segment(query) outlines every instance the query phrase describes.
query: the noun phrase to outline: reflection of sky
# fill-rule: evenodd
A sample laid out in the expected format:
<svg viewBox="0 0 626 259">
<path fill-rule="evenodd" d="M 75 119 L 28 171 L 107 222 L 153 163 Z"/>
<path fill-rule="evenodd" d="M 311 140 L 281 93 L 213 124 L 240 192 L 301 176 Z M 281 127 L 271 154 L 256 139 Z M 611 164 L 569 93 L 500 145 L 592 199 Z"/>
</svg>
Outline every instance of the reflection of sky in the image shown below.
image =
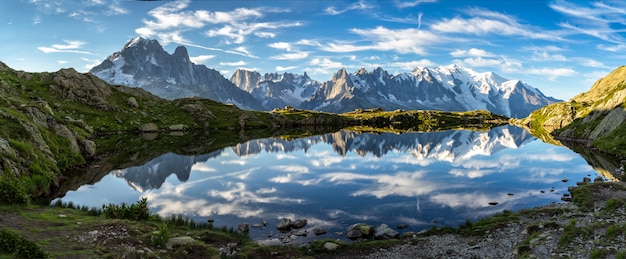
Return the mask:
<svg viewBox="0 0 626 259">
<path fill-rule="evenodd" d="M 506 210 L 517 210 L 558 201 L 569 185 L 560 181 L 566 178 L 575 181 L 595 172 L 583 159 L 570 150 L 532 140 L 519 148 L 509 138 L 503 137 L 506 148 L 499 148 L 497 152 L 490 151 L 490 143 L 485 132 L 469 142 L 471 146 L 460 147 L 473 154 L 458 153 L 440 146 L 450 144 L 448 140 L 438 147 L 422 151 L 394 149 L 379 157 L 352 150 L 343 156 L 336 153 L 331 144 L 321 142 L 310 146 L 306 151 L 301 150 L 273 153 L 263 152 L 239 157 L 232 149 L 225 149 L 220 155 L 205 162 L 195 164 L 188 180 L 182 183 L 172 174 L 161 187 L 140 193 L 130 188 L 123 179 L 108 176 L 94 186 L 85 186 L 74 192 L 69 192 L 63 200 L 98 207 L 105 203 L 134 202 L 141 197 L 147 197 L 151 208 L 160 215 L 183 214 L 198 220 L 215 219 L 217 225 L 235 225 L 240 222 L 259 223 L 263 220 L 270 222 L 270 229 L 265 232 L 252 229 L 251 236 L 264 239 L 273 228 L 276 220 L 283 217 L 308 219 L 310 228 L 323 227 L 333 231 L 339 231 L 356 222 L 393 225 L 403 223 L 411 225 L 413 231 L 429 227 L 434 218 L 441 224 L 458 224 L 467 219 L 475 219 Z M 496 206 L 489 205 L 490 202 L 498 202 Z"/>
</svg>

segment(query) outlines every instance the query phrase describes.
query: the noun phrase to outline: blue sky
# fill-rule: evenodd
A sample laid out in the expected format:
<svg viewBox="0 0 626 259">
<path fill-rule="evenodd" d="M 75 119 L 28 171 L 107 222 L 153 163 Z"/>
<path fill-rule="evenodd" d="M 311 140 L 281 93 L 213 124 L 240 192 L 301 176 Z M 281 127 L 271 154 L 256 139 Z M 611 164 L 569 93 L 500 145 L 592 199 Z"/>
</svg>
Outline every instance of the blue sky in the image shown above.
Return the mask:
<svg viewBox="0 0 626 259">
<path fill-rule="evenodd" d="M 260 1 L 176 0 L 148 1 L 124 0 L 12 0 L 0 2 L 0 42 L 0 60 L 13 68 L 28 71 L 53 71 L 70 66 L 84 73 L 136 36 L 158 40 L 170 54 L 179 45 L 186 46 L 193 61 L 218 70 L 228 79 L 237 68 L 255 70 L 261 73 L 278 72 L 306 73 L 314 79 L 326 82 L 338 70 L 344 67 L 351 72 L 363 67 L 370 70 L 380 66 L 394 74 L 408 72 L 419 66 L 434 67 L 456 63 L 479 72 L 491 71 L 510 79 L 520 79 L 556 98 L 567 99 L 590 88 L 594 81 L 626 62 L 626 1 L 544 1 L 532 0 L 524 1 L 398 0 L 376 1 Z"/>
</svg>

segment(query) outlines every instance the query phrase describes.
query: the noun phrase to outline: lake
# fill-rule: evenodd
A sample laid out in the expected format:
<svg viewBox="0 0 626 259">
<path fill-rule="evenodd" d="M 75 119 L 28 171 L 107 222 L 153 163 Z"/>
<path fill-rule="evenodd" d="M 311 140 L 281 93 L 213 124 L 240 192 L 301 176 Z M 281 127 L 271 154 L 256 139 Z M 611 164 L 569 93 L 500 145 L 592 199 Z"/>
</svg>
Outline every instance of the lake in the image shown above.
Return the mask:
<svg viewBox="0 0 626 259">
<path fill-rule="evenodd" d="M 453 130 L 436 132 L 395 134 L 391 133 L 372 134 L 347 131 L 294 139 L 269 138 L 253 140 L 198 156 L 188 156 L 166 153 L 142 165 L 112 171 L 98 182 L 68 192 L 60 200 L 76 204 L 99 207 L 111 203 L 133 203 L 146 196 L 153 212 L 163 216 L 180 214 L 200 222 L 213 219 L 215 226 L 237 227 L 238 223 L 259 224 L 264 220 L 270 224 L 266 227 L 250 229 L 250 236 L 261 243 L 280 243 L 278 237 L 282 235 L 275 227 L 280 218 L 305 219 L 309 222 L 303 229 L 310 231 L 315 228 L 323 228 L 328 232 L 318 238 L 347 239 L 335 232 L 345 232 L 348 226 L 361 222 L 377 226 L 383 223 L 393 227 L 402 224 L 409 225 L 398 232 L 418 231 L 435 226 L 456 226 L 468 220 L 475 220 L 506 210 L 518 210 L 561 201 L 568 188 L 584 177 L 594 178 L 599 174 L 579 155 L 568 148 L 545 143 L 529 134 L 526 130 L 511 126 L 503 126 L 487 131 Z M 307 237 L 294 236 L 287 241 L 294 243 L 308 242 L 314 236 L 311 232 Z"/>
</svg>

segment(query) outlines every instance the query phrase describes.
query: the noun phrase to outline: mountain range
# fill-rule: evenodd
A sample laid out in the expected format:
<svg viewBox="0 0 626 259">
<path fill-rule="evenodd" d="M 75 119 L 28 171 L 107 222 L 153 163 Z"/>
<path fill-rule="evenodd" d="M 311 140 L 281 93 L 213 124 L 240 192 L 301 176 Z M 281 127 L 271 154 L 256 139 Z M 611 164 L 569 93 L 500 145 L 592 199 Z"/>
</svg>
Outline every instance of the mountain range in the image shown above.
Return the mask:
<svg viewBox="0 0 626 259">
<path fill-rule="evenodd" d="M 363 69 L 350 73 L 343 68 L 336 72 L 329 81 L 321 82 L 312 79 L 305 73 L 301 75 L 289 73 L 267 73 L 263 75 L 255 71 L 237 70 L 228 80 L 217 71 L 202 65 L 192 63 L 184 46 L 177 47 L 173 54 L 167 53 L 157 41 L 140 38 L 135 38 L 127 43 L 121 51 L 111 54 L 100 64 L 92 68 L 89 72 L 112 84 L 140 87 L 166 99 L 174 99 L 192 96 L 198 96 L 225 103 L 234 104 L 244 109 L 261 110 L 270 110 L 287 106 L 304 109 L 339 113 L 351 111 L 356 109 L 379 108 L 386 110 L 407 109 L 455 111 L 486 110 L 509 117 L 521 118 L 526 116 L 532 111 L 560 100 L 545 96 L 542 92 L 520 80 L 508 80 L 492 72 L 480 73 L 458 65 L 441 66 L 436 68 L 418 67 L 411 72 L 394 75 L 379 67 L 371 72 Z"/>
</svg>

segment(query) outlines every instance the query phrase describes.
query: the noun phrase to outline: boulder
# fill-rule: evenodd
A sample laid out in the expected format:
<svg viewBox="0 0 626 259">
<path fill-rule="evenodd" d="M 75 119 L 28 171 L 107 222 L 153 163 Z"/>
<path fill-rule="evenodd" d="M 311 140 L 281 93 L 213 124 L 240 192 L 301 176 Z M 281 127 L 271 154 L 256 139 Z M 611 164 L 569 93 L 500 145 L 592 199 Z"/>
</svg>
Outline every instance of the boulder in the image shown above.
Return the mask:
<svg viewBox="0 0 626 259">
<path fill-rule="evenodd" d="M 187 129 L 187 126 L 183 124 L 175 124 L 177 125 L 173 125 L 169 126 L 169 130 L 172 131 L 183 131 Z"/>
<path fill-rule="evenodd" d="M 324 244 L 324 248 L 329 251 L 333 251 L 339 248 L 340 246 L 340 245 L 333 242 L 327 242 L 325 243 Z"/>
<path fill-rule="evenodd" d="M 134 97 L 130 97 L 127 99 L 127 103 L 130 107 L 135 108 L 139 108 L 139 106 L 135 98 Z"/>
<path fill-rule="evenodd" d="M 238 230 L 242 233 L 248 233 L 249 231 L 249 224 L 245 223 L 242 223 L 238 224 Z"/>
<path fill-rule="evenodd" d="M 80 140 L 81 148 L 83 152 L 83 154 L 89 157 L 94 157 L 96 154 L 96 146 L 95 142 L 90 140 L 85 139 L 81 139 L 83 140 Z"/>
<path fill-rule="evenodd" d="M 290 230 L 291 226 L 291 219 L 287 218 L 282 218 L 276 226 L 277 229 L 279 230 L 286 231 Z"/>
<path fill-rule="evenodd" d="M 604 178 L 601 176 L 597 176 L 594 180 L 593 182 L 596 183 L 601 182 L 599 183 L 604 182 Z"/>
<path fill-rule="evenodd" d="M 374 233 L 374 228 L 373 226 L 362 223 L 358 223 L 351 225 L 348 229 L 346 236 L 350 239 L 354 239 L 353 240 L 361 238 L 367 238 L 371 237 Z"/>
<path fill-rule="evenodd" d="M 139 129 L 140 132 L 155 132 L 159 131 L 159 129 L 157 125 L 153 123 L 145 123 L 147 124 L 143 124 Z"/>
<path fill-rule="evenodd" d="M 166 243 L 165 246 L 168 250 L 173 250 L 175 247 L 184 245 L 191 244 L 197 242 L 194 238 L 187 236 L 183 236 L 181 237 L 177 237 L 169 238 Z"/>
<path fill-rule="evenodd" d="M 399 237 L 400 233 L 396 231 L 391 228 L 387 225 L 385 224 L 381 224 L 381 225 L 375 228 L 374 238 L 377 239 L 386 239 L 395 238 Z"/>
<path fill-rule="evenodd" d="M 305 219 L 300 219 L 293 221 L 290 226 L 295 229 L 299 229 L 307 225 L 307 220 Z"/>
<path fill-rule="evenodd" d="M 312 230 L 314 231 L 313 232 L 316 236 L 318 235 L 322 235 L 327 233 L 328 232 L 324 229 L 316 228 Z"/>
</svg>

